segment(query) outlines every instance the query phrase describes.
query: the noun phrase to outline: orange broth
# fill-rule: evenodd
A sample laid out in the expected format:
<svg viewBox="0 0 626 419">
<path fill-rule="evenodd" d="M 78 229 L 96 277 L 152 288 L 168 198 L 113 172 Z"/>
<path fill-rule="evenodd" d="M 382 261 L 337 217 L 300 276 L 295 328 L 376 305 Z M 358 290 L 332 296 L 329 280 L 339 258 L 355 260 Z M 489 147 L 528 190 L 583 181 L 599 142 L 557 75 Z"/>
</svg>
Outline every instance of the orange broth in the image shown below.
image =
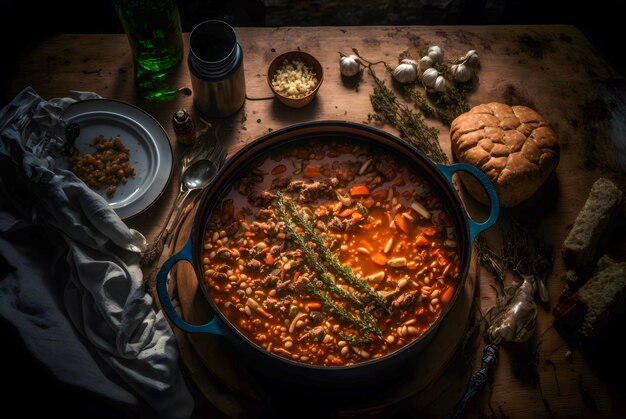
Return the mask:
<svg viewBox="0 0 626 419">
<path fill-rule="evenodd" d="M 207 223 L 204 237 L 203 276 L 210 297 L 228 320 L 253 343 L 276 355 L 301 363 L 328 366 L 345 366 L 384 356 L 419 338 L 442 313 L 459 281 L 460 269 L 456 233 L 441 199 L 433 192 L 427 178 L 380 148 L 357 146 L 341 140 L 283 147 L 270 156 L 262 156 L 248 166 L 222 198 Z"/>
</svg>

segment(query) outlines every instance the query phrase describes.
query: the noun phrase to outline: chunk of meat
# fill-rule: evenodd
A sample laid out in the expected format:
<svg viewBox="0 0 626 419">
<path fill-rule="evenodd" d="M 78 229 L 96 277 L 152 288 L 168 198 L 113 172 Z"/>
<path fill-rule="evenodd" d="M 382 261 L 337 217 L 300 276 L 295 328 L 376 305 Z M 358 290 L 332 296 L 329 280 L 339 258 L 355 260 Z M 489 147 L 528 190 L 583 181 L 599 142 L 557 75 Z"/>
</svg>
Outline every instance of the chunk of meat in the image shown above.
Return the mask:
<svg viewBox="0 0 626 419">
<path fill-rule="evenodd" d="M 279 256 L 281 253 L 283 246 L 284 245 L 275 245 L 270 248 L 269 253 L 271 255 L 275 258 Z"/>
<path fill-rule="evenodd" d="M 272 203 L 276 196 L 267 191 L 261 190 L 254 188 L 249 192 L 248 197 L 248 202 L 252 205 L 258 207 L 268 207 Z"/>
<path fill-rule="evenodd" d="M 255 259 L 250 259 L 246 262 L 245 267 L 248 269 L 254 272 L 256 272 L 260 271 L 260 270 L 263 265 L 259 260 Z"/>
<path fill-rule="evenodd" d="M 216 255 L 217 257 L 222 260 L 226 260 L 230 261 L 234 259 L 235 257 L 234 251 L 229 248 L 225 247 L 221 247 L 217 250 Z"/>
<path fill-rule="evenodd" d="M 297 199 L 299 203 L 304 203 L 314 201 L 322 197 L 335 197 L 335 189 L 338 185 L 340 181 L 335 177 L 330 178 L 317 181 L 307 182 L 300 180 L 293 181 L 287 186 L 286 191 L 289 192 L 299 192 L 299 195 Z"/>
<path fill-rule="evenodd" d="M 278 283 L 280 279 L 278 276 L 270 274 L 269 274 L 262 278 L 262 283 L 265 288 L 271 288 L 275 287 Z"/>
<path fill-rule="evenodd" d="M 280 176 L 273 179 L 271 185 L 271 189 L 283 189 L 287 187 L 291 181 L 291 176 Z"/>
<path fill-rule="evenodd" d="M 294 289 L 294 285 L 290 279 L 288 280 L 279 280 L 276 285 L 276 288 L 277 292 L 281 292 L 285 291 L 292 292 Z"/>
<path fill-rule="evenodd" d="M 262 303 L 262 305 L 266 310 L 281 311 L 285 311 L 287 307 L 286 306 L 282 301 L 275 299 L 271 297 L 267 297 Z"/>
<path fill-rule="evenodd" d="M 298 338 L 299 341 L 306 340 L 317 343 L 321 342 L 326 334 L 326 332 L 323 326 L 316 326 L 309 330 Z"/>
<path fill-rule="evenodd" d="M 321 312 L 313 310 L 309 312 L 309 319 L 310 317 L 312 323 L 314 324 L 318 324 L 322 322 L 324 320 L 324 316 Z"/>
<path fill-rule="evenodd" d="M 386 300 L 392 297 L 395 297 L 400 291 L 400 289 L 394 289 L 392 290 L 387 290 L 379 291 L 379 293 L 382 297 L 382 298 Z"/>
<path fill-rule="evenodd" d="M 334 230 L 338 232 L 348 232 L 354 227 L 355 223 L 353 218 L 349 217 L 343 218 L 335 216 L 336 217 L 332 217 L 328 223 L 328 229 Z"/>
<path fill-rule="evenodd" d="M 285 256 L 290 259 L 299 259 L 302 255 L 302 250 L 298 249 L 293 249 L 295 250 L 291 250 L 284 252 L 284 256 Z"/>
<path fill-rule="evenodd" d="M 260 220 L 266 220 L 266 221 L 272 218 L 274 214 L 273 210 L 266 208 L 262 208 L 256 213 L 255 217 Z"/>
<path fill-rule="evenodd" d="M 397 308 L 404 309 L 410 306 L 415 300 L 415 294 L 413 294 L 406 293 L 400 295 L 393 300 L 391 304 L 392 307 Z"/>
<path fill-rule="evenodd" d="M 356 176 L 361 164 L 357 161 L 345 160 L 347 161 L 339 161 L 335 160 L 330 164 L 326 164 L 321 167 L 320 170 L 325 176 L 332 177 L 336 177 L 340 183 L 345 184 L 345 183 L 353 180 Z"/>
</svg>

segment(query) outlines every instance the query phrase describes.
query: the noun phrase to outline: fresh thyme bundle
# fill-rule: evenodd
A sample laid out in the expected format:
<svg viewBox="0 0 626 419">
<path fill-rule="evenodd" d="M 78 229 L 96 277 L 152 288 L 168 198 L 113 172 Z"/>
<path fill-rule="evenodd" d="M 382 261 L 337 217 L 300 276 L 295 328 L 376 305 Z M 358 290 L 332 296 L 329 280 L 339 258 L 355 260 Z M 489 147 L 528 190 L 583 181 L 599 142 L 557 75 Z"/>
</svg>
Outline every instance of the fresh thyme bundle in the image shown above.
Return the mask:
<svg viewBox="0 0 626 419">
<path fill-rule="evenodd" d="M 369 96 L 374 110 L 373 114 L 368 115 L 368 119 L 371 121 L 387 122 L 391 124 L 399 131 L 402 138 L 417 148 L 435 163 L 444 163 L 448 162 L 448 158 L 441 148 L 438 139 L 439 132 L 436 128 L 430 127 L 426 124 L 422 115 L 413 111 L 403 104 L 399 102 L 394 93 L 376 74 L 372 65 L 379 64 L 370 62 L 359 56 L 361 60 L 367 63 L 366 66 L 375 83 L 374 92 Z M 358 55 L 358 51 L 355 48 L 354 52 Z"/>
<path fill-rule="evenodd" d="M 352 272 L 348 273 L 349 267 L 341 265 L 324 246 L 311 225 L 307 223 L 292 203 L 287 201 L 282 193 L 278 190 L 277 213 L 285 225 L 285 229 L 294 242 L 302 252 L 312 270 L 316 273 L 316 277 L 325 287 L 320 287 L 312 279 L 305 284 L 313 296 L 320 299 L 323 306 L 340 319 L 357 327 L 360 332 L 359 336 L 350 336 L 342 333 L 341 336 L 352 344 L 365 344 L 371 342 L 371 334 L 382 338 L 382 332 L 371 315 L 365 311 L 365 304 L 356 296 L 338 287 L 334 281 L 329 275 L 325 262 L 342 272 L 344 280 L 355 285 L 368 296 L 375 294 L 380 297 L 367 283 L 361 285 Z M 354 314 L 348 311 L 332 298 L 332 295 L 344 300 L 352 301 L 359 308 Z M 316 245 L 317 255 L 315 250 L 307 244 L 307 238 Z M 302 228 L 307 237 L 296 231 L 296 224 Z M 334 258 L 336 263 L 331 263 Z"/>
<path fill-rule="evenodd" d="M 415 86 L 406 86 L 404 92 L 406 97 L 414 101 L 416 105 L 424 115 L 428 117 L 433 116 L 440 120 L 443 123 L 449 126 L 455 118 L 465 112 L 469 111 L 470 106 L 466 98 L 466 94 L 469 89 L 468 86 L 447 85 L 444 93 L 430 92 L 425 92 L 432 106 L 428 102 Z"/>
<path fill-rule="evenodd" d="M 328 263 L 328 268 L 334 272 L 334 274 L 339 276 L 347 283 L 362 293 L 382 309 L 390 311 L 381 295 L 374 290 L 366 281 L 361 279 L 356 276 L 350 267 L 341 264 L 337 258 L 325 245 L 324 241 L 315 231 L 313 225 L 305 220 L 301 212 L 298 211 L 293 201 L 285 201 L 283 196 L 279 191 L 279 198 L 285 202 L 284 206 L 294 222 L 301 226 L 304 232 L 311 242 L 315 244 L 320 257 Z"/>
</svg>

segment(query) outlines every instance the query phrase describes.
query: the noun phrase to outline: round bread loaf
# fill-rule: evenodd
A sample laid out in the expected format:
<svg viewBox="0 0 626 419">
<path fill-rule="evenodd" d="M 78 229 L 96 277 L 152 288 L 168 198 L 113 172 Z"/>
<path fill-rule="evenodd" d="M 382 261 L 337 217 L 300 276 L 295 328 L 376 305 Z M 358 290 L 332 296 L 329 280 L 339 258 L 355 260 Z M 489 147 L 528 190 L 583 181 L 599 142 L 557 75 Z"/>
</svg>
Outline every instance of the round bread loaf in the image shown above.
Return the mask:
<svg viewBox="0 0 626 419">
<path fill-rule="evenodd" d="M 532 196 L 545 181 L 559 163 L 560 151 L 555 134 L 541 115 L 526 106 L 511 106 L 501 103 L 494 102 L 475 106 L 469 111 L 457 117 L 451 124 L 451 141 L 452 151 L 458 161 L 471 164 L 483 171 L 492 182 L 498 195 L 502 207 L 513 207 Z M 474 198 L 485 204 L 490 203 L 487 195 L 481 185 L 471 176 L 461 174 L 464 185 Z"/>
</svg>

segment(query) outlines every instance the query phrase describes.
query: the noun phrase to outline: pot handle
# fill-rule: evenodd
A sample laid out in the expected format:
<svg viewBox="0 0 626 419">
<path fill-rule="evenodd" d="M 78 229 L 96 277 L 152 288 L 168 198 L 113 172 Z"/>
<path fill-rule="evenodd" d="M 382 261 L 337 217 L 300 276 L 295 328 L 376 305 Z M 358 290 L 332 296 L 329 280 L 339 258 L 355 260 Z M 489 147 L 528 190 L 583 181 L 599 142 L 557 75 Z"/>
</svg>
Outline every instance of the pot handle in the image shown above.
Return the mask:
<svg viewBox="0 0 626 419">
<path fill-rule="evenodd" d="M 487 193 L 490 201 L 490 213 L 487 219 L 481 223 L 477 223 L 468 216 L 467 219 L 469 226 L 469 230 L 471 243 L 473 243 L 478 234 L 495 224 L 499 216 L 499 200 L 496 191 L 488 177 L 479 169 L 472 165 L 467 163 L 458 163 L 450 165 L 437 165 L 438 169 L 446 178 L 451 187 L 453 174 L 459 171 L 464 171 L 469 173 L 475 177 L 480 182 Z"/>
<path fill-rule="evenodd" d="M 224 335 L 224 331 L 217 316 L 214 316 L 210 322 L 202 325 L 193 325 L 185 322 L 175 310 L 168 293 L 167 289 L 168 275 L 172 267 L 180 261 L 185 260 L 192 263 L 192 240 L 190 238 L 182 249 L 177 253 L 166 260 L 158 272 L 156 280 L 156 288 L 160 303 L 169 319 L 173 322 L 175 326 L 187 333 L 207 333 L 219 335 Z"/>
</svg>

